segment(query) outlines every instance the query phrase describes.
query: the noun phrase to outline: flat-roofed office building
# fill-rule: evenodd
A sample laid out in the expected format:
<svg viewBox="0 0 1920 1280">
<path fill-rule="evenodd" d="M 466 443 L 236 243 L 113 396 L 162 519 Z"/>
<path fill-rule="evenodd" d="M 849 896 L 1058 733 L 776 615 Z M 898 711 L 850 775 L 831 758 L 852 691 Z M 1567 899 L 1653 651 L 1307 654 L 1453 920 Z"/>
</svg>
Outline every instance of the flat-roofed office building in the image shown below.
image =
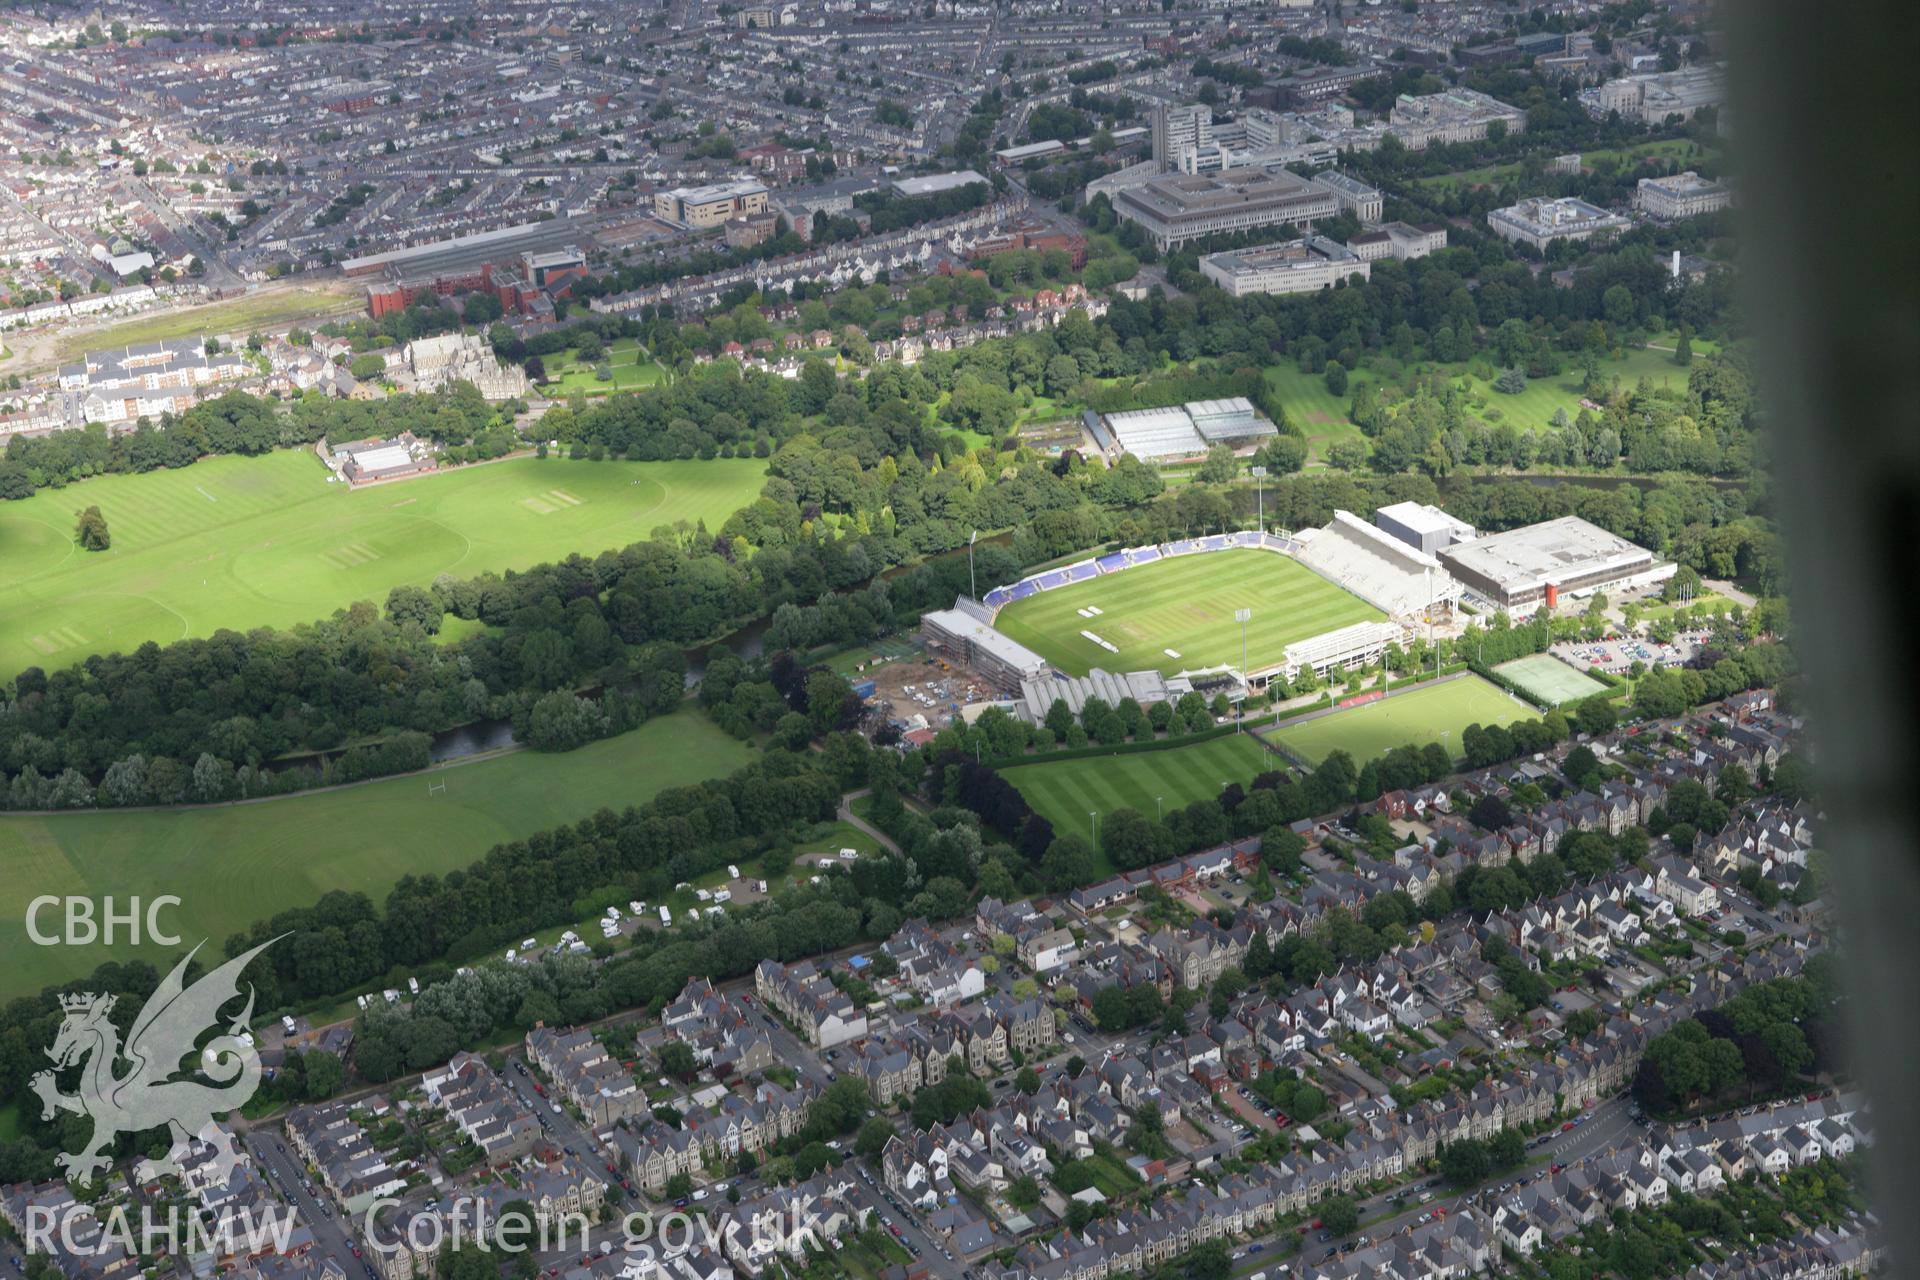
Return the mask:
<svg viewBox="0 0 1920 1280">
<path fill-rule="evenodd" d="M 1681 173 L 1665 177 L 1639 179 L 1635 195 L 1635 205 L 1651 217 L 1662 220 L 1675 220 L 1717 212 L 1731 205 L 1732 189 L 1721 183 L 1701 177 L 1691 170 Z"/>
<path fill-rule="evenodd" d="M 1371 225 L 1380 222 L 1383 216 L 1383 196 L 1381 191 L 1360 180 L 1335 170 L 1315 174 L 1314 183 L 1330 192 L 1344 210 L 1350 212 L 1363 224 Z"/>
<path fill-rule="evenodd" d="M 1118 192 L 1112 197 L 1115 213 L 1142 226 L 1162 251 L 1217 232 L 1237 232 L 1290 223 L 1308 230 L 1314 221 L 1338 215 L 1340 203 L 1328 189 L 1283 169 L 1247 168 L 1208 174 L 1166 176 Z"/>
<path fill-rule="evenodd" d="M 1444 225 L 1436 223 L 1410 224 L 1395 221 L 1378 226 L 1351 238 L 1346 246 L 1361 260 L 1369 263 L 1389 257 L 1404 261 L 1426 256 L 1447 246 L 1447 231 Z"/>
<path fill-rule="evenodd" d="M 1310 236 L 1297 240 L 1202 256 L 1199 264 L 1202 274 L 1233 296 L 1311 292 L 1330 287 L 1350 277 L 1370 278 L 1371 265 L 1342 244 L 1322 236 Z"/>
<path fill-rule="evenodd" d="M 763 184 L 751 179 L 702 186 L 677 188 L 656 193 L 653 198 L 656 215 L 689 227 L 700 228 L 720 226 L 733 217 L 761 213 L 768 209 L 769 191 Z"/>
<path fill-rule="evenodd" d="M 1485 138 L 1497 122 L 1511 135 L 1525 131 L 1526 113 L 1477 90 L 1454 87 L 1433 95 L 1399 95 L 1389 115 L 1390 130 L 1407 148 L 1418 150 L 1430 145 L 1477 141 Z"/>
<path fill-rule="evenodd" d="M 1489 229 L 1507 240 L 1528 244 L 1544 252 L 1548 245 L 1557 240 L 1579 240 L 1625 228 L 1631 224 L 1629 219 L 1574 197 L 1552 198 L 1536 197 L 1523 200 L 1516 205 L 1489 211 L 1486 216 Z"/>
<path fill-rule="evenodd" d="M 1440 550 L 1437 555 L 1460 583 L 1499 607 L 1526 613 L 1544 603 L 1551 608 L 1562 597 L 1651 584 L 1672 576 L 1677 566 L 1660 562 L 1654 553 L 1577 517 L 1568 516 L 1452 545 Z"/>
</svg>

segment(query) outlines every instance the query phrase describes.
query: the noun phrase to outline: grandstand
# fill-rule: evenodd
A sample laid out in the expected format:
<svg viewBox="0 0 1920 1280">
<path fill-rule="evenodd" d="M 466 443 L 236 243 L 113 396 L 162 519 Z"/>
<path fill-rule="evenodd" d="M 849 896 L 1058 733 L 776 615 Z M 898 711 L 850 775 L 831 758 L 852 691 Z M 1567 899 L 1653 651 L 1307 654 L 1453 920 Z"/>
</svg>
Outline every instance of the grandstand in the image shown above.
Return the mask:
<svg viewBox="0 0 1920 1280">
<path fill-rule="evenodd" d="M 1408 618 L 1449 610 L 1463 590 L 1437 559 L 1385 533 L 1348 512 L 1336 510 L 1333 521 L 1306 541 L 1297 558 L 1317 573 L 1395 617 Z"/>
<path fill-rule="evenodd" d="M 952 609 L 926 615 L 922 625 L 931 643 L 981 672 L 1013 697 L 1017 714 L 1042 716 L 1058 696 L 1077 706 L 1093 695 L 1113 701 L 1130 696 L 1143 705 L 1175 695 L 1213 673 L 1238 689 L 1259 688 L 1275 674 L 1292 681 L 1309 668 L 1320 675 L 1381 660 L 1389 645 L 1412 642 L 1411 621 L 1449 610 L 1464 590 L 1437 559 L 1346 512 L 1340 510 L 1325 528 L 1297 533 L 1238 531 L 1123 549 L 1032 574 L 1014 583 L 991 589 L 979 603 L 962 596 Z M 1207 662 L 1184 643 L 1141 654 L 1140 620 L 1130 617 L 1113 596 L 1075 597 L 1089 602 L 1074 618 L 1055 618 L 1052 626 L 1077 629 L 1079 640 L 1060 632 L 1085 661 L 1087 644 L 1158 669 L 1115 674 L 1092 666 L 1085 677 L 1070 678 L 1052 670 L 1042 656 L 996 628 L 1000 609 L 1031 596 L 1156 562 L 1232 549 L 1268 550 L 1294 560 L 1343 592 L 1353 607 L 1364 601 L 1390 618 L 1354 622 L 1286 643 L 1283 650 L 1257 654 L 1235 653 L 1232 666 L 1189 666 L 1176 670 L 1159 658 Z"/>
<path fill-rule="evenodd" d="M 1287 645 L 1279 673 L 1289 682 L 1296 680 L 1303 669 L 1311 669 L 1323 677 L 1332 671 L 1377 662 L 1391 643 L 1409 644 L 1412 638 L 1408 628 L 1398 623 L 1387 621 L 1357 623 L 1302 641 Z"/>
<path fill-rule="evenodd" d="M 1237 548 L 1264 549 L 1289 554 L 1297 553 L 1301 544 L 1287 534 L 1241 531 L 1157 545 L 1128 548 L 1062 568 L 1032 574 L 1016 583 L 991 589 L 980 602 L 988 611 L 997 612 L 1001 607 L 1039 592 L 1156 561 L 1166 557 Z"/>
<path fill-rule="evenodd" d="M 947 653 L 953 661 L 968 666 L 1007 693 L 1017 692 L 1025 680 L 1044 675 L 1048 667 L 1044 659 L 992 626 L 993 611 L 964 595 L 956 599 L 953 609 L 931 611 L 922 617 L 922 631 L 930 650 Z"/>
<path fill-rule="evenodd" d="M 1079 716 L 1090 698 L 1098 697 L 1115 707 L 1129 697 L 1144 708 L 1160 702 L 1174 701 L 1193 690 L 1193 683 L 1181 677 L 1165 678 L 1159 671 L 1137 671 L 1118 675 L 1095 667 L 1084 677 L 1070 677 L 1054 674 L 1030 677 L 1022 681 L 1020 694 L 1014 705 L 1015 713 L 1033 724 L 1042 724 L 1055 699 L 1064 701 L 1075 716 Z"/>
</svg>

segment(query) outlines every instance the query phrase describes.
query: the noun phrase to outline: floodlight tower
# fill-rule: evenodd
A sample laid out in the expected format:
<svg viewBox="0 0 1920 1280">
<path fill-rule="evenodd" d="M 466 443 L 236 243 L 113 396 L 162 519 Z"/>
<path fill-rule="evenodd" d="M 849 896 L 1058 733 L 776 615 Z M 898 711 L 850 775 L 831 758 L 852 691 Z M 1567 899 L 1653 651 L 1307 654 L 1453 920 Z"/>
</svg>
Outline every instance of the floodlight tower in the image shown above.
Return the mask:
<svg viewBox="0 0 1920 1280">
<path fill-rule="evenodd" d="M 1250 690 L 1250 681 L 1247 674 L 1247 638 L 1246 629 L 1251 617 L 1251 608 L 1240 608 L 1235 611 L 1235 620 L 1240 624 L 1242 644 L 1242 664 L 1240 672 L 1244 686 Z M 1239 718 L 1242 728 L 1244 724 L 1244 715 Z"/>
</svg>

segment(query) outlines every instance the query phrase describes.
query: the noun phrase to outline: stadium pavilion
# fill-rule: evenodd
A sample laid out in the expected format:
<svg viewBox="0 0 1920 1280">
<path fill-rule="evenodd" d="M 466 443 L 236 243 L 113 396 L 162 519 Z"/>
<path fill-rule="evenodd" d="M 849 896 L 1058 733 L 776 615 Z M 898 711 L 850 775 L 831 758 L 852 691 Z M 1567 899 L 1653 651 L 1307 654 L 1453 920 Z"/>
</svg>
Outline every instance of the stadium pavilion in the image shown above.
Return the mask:
<svg viewBox="0 0 1920 1280">
<path fill-rule="evenodd" d="M 947 654 L 950 660 L 970 668 L 1008 695 L 1018 694 L 1024 681 L 1044 676 L 1049 667 L 1044 658 L 992 626 L 993 610 L 965 596 L 956 599 L 954 608 L 929 612 L 922 617 L 922 634 L 931 650 Z"/>
</svg>

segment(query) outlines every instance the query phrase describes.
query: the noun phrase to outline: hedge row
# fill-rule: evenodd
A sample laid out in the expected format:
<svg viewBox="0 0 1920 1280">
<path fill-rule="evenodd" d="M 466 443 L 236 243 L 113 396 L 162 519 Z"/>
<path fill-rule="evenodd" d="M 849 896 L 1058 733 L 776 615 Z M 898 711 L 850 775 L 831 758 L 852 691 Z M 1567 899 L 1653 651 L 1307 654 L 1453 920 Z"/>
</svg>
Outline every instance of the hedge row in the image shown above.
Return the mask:
<svg viewBox="0 0 1920 1280">
<path fill-rule="evenodd" d="M 1091 745 L 1081 748 L 1064 748 L 990 759 L 983 763 L 997 769 L 1027 764 L 1146 752 L 1202 743 L 1238 732 L 1241 726 L 1237 723 L 1216 726 L 1194 733 L 1163 739 L 1158 738 L 1110 745 Z"/>
</svg>

